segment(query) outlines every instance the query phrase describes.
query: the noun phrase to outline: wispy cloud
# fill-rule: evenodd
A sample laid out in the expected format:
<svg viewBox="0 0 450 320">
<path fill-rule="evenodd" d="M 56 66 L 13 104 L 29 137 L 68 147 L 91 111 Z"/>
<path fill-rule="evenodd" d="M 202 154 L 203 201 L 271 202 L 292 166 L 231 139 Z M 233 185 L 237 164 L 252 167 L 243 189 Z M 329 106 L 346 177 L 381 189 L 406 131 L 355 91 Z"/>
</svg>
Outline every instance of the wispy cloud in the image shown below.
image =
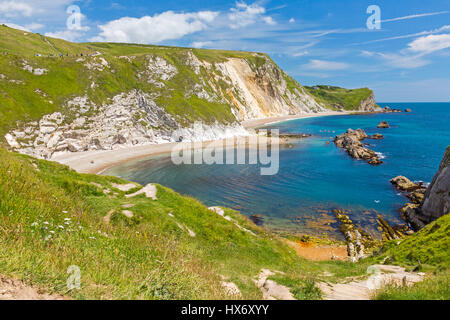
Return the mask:
<svg viewBox="0 0 450 320">
<path fill-rule="evenodd" d="M 350 67 L 349 64 L 341 62 L 330 61 L 314 59 L 311 59 L 309 63 L 310 64 L 305 65 L 306 68 L 309 69 L 315 70 L 332 71 L 348 69 Z"/>
<path fill-rule="evenodd" d="M 383 20 L 380 22 L 392 22 L 397 21 L 406 20 L 424 17 L 429 16 L 439 15 L 444 14 L 450 13 L 450 11 L 442 11 L 438 12 L 426 13 L 421 14 L 417 14 L 400 17 Z"/>
<path fill-rule="evenodd" d="M 433 30 L 425 31 L 403 35 L 385 38 L 374 40 L 358 43 L 353 44 L 353 45 L 364 44 L 374 43 L 388 41 L 402 39 L 410 38 L 440 33 L 443 32 L 450 31 L 450 25 L 446 25 L 439 28 Z"/>
<path fill-rule="evenodd" d="M 429 35 L 420 37 L 409 43 L 407 48 L 401 50 L 397 53 L 386 53 L 367 51 L 366 50 L 362 51 L 362 56 L 373 57 L 380 57 L 384 60 L 386 64 L 394 68 L 405 69 L 413 69 L 425 66 L 433 62 L 429 59 L 426 59 L 426 56 L 438 51 L 450 48 L 450 34 L 441 34 L 439 35 Z"/>
</svg>

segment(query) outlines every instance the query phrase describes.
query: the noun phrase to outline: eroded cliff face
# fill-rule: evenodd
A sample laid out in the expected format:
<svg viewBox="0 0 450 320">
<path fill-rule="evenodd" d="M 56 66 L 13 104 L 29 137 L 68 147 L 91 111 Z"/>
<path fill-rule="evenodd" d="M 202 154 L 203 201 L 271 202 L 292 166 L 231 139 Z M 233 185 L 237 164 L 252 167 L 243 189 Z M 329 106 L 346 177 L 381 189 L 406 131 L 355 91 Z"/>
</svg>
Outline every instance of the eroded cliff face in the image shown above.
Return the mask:
<svg viewBox="0 0 450 320">
<path fill-rule="evenodd" d="M 404 216 L 407 221 L 410 222 L 414 229 L 418 230 L 422 228 L 427 224 L 445 215 L 450 213 L 450 145 L 446 150 L 438 171 L 425 193 L 423 201 L 419 206 L 407 205 L 404 210 Z"/>
<path fill-rule="evenodd" d="M 420 208 L 421 216 L 429 222 L 434 220 L 446 214 L 450 213 L 450 146 L 448 146 L 438 171 L 429 187 L 428 188 L 425 194 L 424 200 Z"/>
<path fill-rule="evenodd" d="M 282 70 L 272 63 L 269 59 L 261 66 L 254 71 L 245 59 L 239 59 L 233 58 L 226 62 L 217 64 L 216 67 L 222 72 L 223 76 L 221 80 L 228 81 L 229 87 L 227 91 L 228 97 L 223 97 L 233 104 L 236 114 L 238 120 L 248 120 L 269 117 L 291 115 L 325 111 L 325 107 L 319 103 L 299 85 L 292 88 L 288 88 L 287 77 Z"/>
<path fill-rule="evenodd" d="M 383 110 L 375 103 L 375 97 L 373 93 L 368 97 L 368 98 L 362 101 L 360 106 L 358 109 L 358 111 L 367 112 L 379 112 Z"/>
<path fill-rule="evenodd" d="M 213 62 L 199 59 L 192 50 L 182 49 L 181 53 L 177 51 L 176 56 L 153 54 L 141 56 L 122 56 L 110 58 L 99 53 L 91 57 L 78 58 L 76 62 L 86 69 L 86 74 L 81 76 L 87 77 L 91 83 L 84 96 L 77 96 L 68 100 L 61 106 L 60 111 L 45 115 L 38 121 L 22 122 L 13 130 L 6 134 L 5 139 L 13 150 L 41 158 L 51 158 L 55 153 L 110 149 L 125 145 L 136 145 L 172 142 L 178 139 L 190 140 L 215 139 L 233 135 L 243 135 L 248 134 L 240 124 L 241 121 L 261 118 L 321 112 L 326 110 L 324 105 L 318 102 L 301 86 L 286 74 L 265 55 L 254 53 L 245 58 L 232 57 Z M 100 104 L 93 102 L 88 93 L 102 90 L 102 85 L 96 77 L 103 76 L 120 77 L 118 67 L 132 69 L 138 85 L 143 87 L 118 94 Z M 204 129 L 199 135 L 192 128 L 196 121 L 201 121 Z M 34 91 L 39 98 L 47 98 L 45 92 L 41 89 Z"/>
</svg>

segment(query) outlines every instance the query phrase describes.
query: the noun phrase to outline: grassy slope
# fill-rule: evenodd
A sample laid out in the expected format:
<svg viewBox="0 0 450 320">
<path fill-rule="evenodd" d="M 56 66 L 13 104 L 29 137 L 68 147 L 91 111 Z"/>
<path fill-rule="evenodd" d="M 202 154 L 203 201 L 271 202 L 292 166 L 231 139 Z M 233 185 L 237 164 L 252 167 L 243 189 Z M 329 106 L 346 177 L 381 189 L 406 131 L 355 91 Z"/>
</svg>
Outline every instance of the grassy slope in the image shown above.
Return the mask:
<svg viewBox="0 0 450 320">
<path fill-rule="evenodd" d="M 158 186 L 158 201 L 153 201 L 142 196 L 126 200 L 125 193 L 113 188 L 111 182 L 126 183 L 118 178 L 79 174 L 59 164 L 10 153 L 0 148 L 0 242 L 0 273 L 23 279 L 28 283 L 77 298 L 188 299 L 211 299 L 226 298 L 220 286 L 220 275 L 237 284 L 246 299 L 259 299 L 261 294 L 252 281 L 263 267 L 284 272 L 283 281 L 292 287 L 297 297 L 318 298 L 307 284 L 321 278 L 321 274 L 326 270 L 335 274 L 334 280 L 348 276 L 364 274 L 368 264 L 353 265 L 349 263 L 335 262 L 313 263 L 299 257 L 276 236 L 254 225 L 246 218 L 233 211 L 226 209 L 226 213 L 244 227 L 253 231 L 257 237 L 240 230 L 230 222 L 210 211 L 195 199 L 182 196 L 162 186 Z M 66 291 L 67 269 L 71 265 L 80 266 L 82 273 L 82 289 L 71 292 Z M 134 217 L 130 219 L 120 213 L 122 204 L 133 204 Z M 91 181 L 117 192 L 116 198 L 106 195 Z M 196 232 L 196 238 L 191 237 L 177 226 L 177 222 Z M 111 210 L 116 210 L 109 225 L 103 222 L 103 217 Z M 169 217 L 170 211 L 175 217 Z"/>
<path fill-rule="evenodd" d="M 433 274 L 428 279 L 409 288 L 397 288 L 389 287 L 380 291 L 376 299 L 446 299 L 450 299 L 450 275 L 449 271 L 450 265 L 450 215 L 445 215 L 436 221 L 430 224 L 419 232 L 405 239 L 399 244 L 395 241 L 386 244 L 379 258 L 386 259 L 390 263 L 400 264 L 415 270 L 423 270 Z"/>
<path fill-rule="evenodd" d="M 362 101 L 370 97 L 373 93 L 373 91 L 367 88 L 351 89 L 346 89 L 337 87 L 327 86 L 317 86 L 313 87 L 305 87 L 307 91 L 319 100 L 327 105 L 331 108 L 336 105 L 340 106 L 346 110 L 353 110 L 358 109 Z"/>
</svg>

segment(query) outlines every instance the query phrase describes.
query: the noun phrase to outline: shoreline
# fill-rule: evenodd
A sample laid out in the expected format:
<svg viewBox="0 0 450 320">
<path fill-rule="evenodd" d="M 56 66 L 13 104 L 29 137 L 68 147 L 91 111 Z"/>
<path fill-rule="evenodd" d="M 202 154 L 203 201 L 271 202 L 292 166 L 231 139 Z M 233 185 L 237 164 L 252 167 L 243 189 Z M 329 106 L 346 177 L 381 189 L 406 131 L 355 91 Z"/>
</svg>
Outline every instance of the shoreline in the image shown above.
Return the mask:
<svg viewBox="0 0 450 320">
<path fill-rule="evenodd" d="M 171 142 L 160 144 L 152 144 L 120 148 L 113 150 L 87 151 L 81 152 L 61 154 L 51 158 L 50 161 L 54 161 L 66 165 L 80 173 L 96 174 L 100 174 L 113 167 L 131 161 L 153 156 L 170 153 L 175 145 L 179 144 L 179 142 Z M 351 113 L 345 112 L 325 112 L 319 113 L 274 117 L 246 121 L 241 124 L 245 129 L 249 129 L 261 127 L 267 125 L 293 120 L 329 116 L 348 115 Z M 222 143 L 227 139 L 220 139 L 211 141 L 204 141 L 203 144 L 218 143 Z M 190 145 L 192 142 L 184 142 Z"/>
</svg>

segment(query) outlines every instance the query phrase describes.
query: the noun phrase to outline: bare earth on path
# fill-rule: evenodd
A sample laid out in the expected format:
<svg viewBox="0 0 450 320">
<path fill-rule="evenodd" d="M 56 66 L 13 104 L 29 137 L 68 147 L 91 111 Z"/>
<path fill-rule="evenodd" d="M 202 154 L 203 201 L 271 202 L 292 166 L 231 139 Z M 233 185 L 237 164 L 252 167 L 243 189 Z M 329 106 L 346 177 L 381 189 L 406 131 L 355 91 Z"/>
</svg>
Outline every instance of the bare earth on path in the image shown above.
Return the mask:
<svg viewBox="0 0 450 320">
<path fill-rule="evenodd" d="M 42 292 L 35 288 L 29 286 L 25 284 L 21 281 L 5 277 L 0 275 L 0 300 L 64 300 L 68 299 L 59 295 L 52 295 Z"/>
<path fill-rule="evenodd" d="M 425 274 L 421 273 L 408 272 L 403 268 L 398 266 L 384 265 L 374 265 L 374 270 L 378 270 L 378 272 L 371 275 L 368 279 L 360 280 L 349 280 L 348 282 L 340 283 L 327 283 L 323 282 L 316 284 L 323 293 L 324 300 L 368 300 L 372 299 L 378 290 L 383 287 L 388 285 L 403 286 L 410 286 L 415 283 L 423 281 Z"/>
</svg>

